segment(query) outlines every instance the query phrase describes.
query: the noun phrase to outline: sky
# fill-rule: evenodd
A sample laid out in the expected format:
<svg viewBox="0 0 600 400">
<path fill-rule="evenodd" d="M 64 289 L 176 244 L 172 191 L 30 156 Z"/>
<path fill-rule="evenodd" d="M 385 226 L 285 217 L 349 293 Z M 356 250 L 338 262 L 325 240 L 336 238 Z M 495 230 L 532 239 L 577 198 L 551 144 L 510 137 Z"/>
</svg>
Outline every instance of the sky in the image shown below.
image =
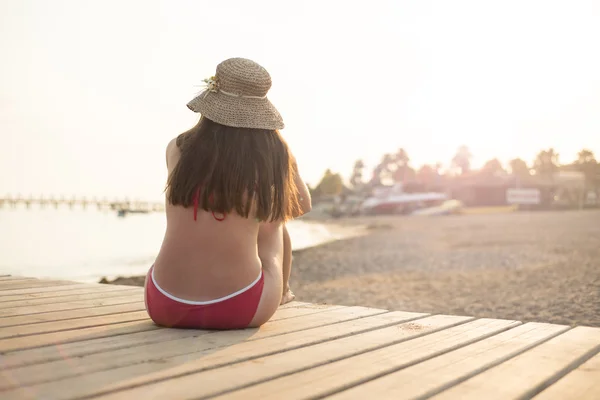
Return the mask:
<svg viewBox="0 0 600 400">
<path fill-rule="evenodd" d="M 416 1 L 290 1 L 57 0 L 0 0 L 0 194 L 77 195 L 161 199 L 166 179 L 165 148 L 170 139 L 194 125 L 199 117 L 187 109 L 185 104 L 201 90 L 202 79 L 214 75 L 216 64 L 230 57 L 249 57 L 265 67 L 274 81 L 269 97 L 283 116 L 287 128 L 281 131 L 297 158 L 304 179 L 314 186 L 328 167 L 348 178 L 355 160 L 362 158 L 370 169 L 387 153 L 405 147 L 414 166 L 439 162 L 447 166 L 461 144 L 470 147 L 475 168 L 495 156 L 504 163 L 517 156 L 531 162 L 539 150 L 554 146 L 564 163 L 574 160 L 578 151 L 586 147 L 600 156 L 600 2 L 594 0 Z"/>
</svg>

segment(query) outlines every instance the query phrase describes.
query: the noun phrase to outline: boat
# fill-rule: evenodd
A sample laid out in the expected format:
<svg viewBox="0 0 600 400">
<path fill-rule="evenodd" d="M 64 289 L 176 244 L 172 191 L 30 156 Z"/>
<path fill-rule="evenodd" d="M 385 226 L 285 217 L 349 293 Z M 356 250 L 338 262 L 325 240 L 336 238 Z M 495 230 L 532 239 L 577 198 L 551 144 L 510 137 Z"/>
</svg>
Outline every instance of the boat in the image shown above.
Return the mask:
<svg viewBox="0 0 600 400">
<path fill-rule="evenodd" d="M 398 183 L 392 186 L 385 186 L 374 189 L 372 196 L 364 200 L 361 206 L 361 213 L 369 215 L 384 214 L 411 214 L 417 210 L 439 206 L 449 199 L 447 193 L 435 192 L 418 192 L 410 193 L 404 192 L 404 187 L 402 183 Z"/>
</svg>

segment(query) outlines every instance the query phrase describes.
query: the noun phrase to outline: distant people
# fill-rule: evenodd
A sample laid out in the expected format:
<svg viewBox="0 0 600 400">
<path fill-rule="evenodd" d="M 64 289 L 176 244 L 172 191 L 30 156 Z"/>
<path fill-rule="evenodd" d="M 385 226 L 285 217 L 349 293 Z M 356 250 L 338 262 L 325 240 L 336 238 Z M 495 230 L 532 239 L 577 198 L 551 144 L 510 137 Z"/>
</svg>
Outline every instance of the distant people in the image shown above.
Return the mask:
<svg viewBox="0 0 600 400">
<path fill-rule="evenodd" d="M 205 80 L 206 89 L 187 104 L 189 110 L 202 114 L 197 125 L 171 141 L 166 150 L 168 177 L 166 188 L 166 209 L 167 227 L 161 249 L 146 278 L 146 307 L 155 324 L 171 327 L 213 329 L 234 329 L 260 326 L 269 320 L 279 306 L 294 299 L 289 283 L 291 267 L 291 242 L 285 223 L 311 210 L 311 201 L 308 189 L 299 176 L 296 160 L 278 130 L 284 127 L 282 117 L 266 96 L 271 84 L 270 74 L 256 62 L 241 58 L 231 58 L 217 65 L 215 76 Z"/>
</svg>

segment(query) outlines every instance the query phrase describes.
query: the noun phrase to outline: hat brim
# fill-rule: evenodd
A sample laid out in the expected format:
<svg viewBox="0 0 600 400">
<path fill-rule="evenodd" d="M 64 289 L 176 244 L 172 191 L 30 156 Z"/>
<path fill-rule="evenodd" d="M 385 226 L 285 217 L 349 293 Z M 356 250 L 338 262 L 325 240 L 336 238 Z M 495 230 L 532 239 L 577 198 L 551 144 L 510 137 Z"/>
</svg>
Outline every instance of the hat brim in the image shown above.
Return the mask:
<svg viewBox="0 0 600 400">
<path fill-rule="evenodd" d="M 190 101 L 186 106 L 191 110 L 198 113 L 207 118 L 222 125 L 243 128 L 267 129 L 272 130 L 283 129 L 284 125 L 282 117 L 272 103 L 266 98 L 258 98 L 238 97 L 227 95 L 217 92 L 205 91 Z"/>
</svg>

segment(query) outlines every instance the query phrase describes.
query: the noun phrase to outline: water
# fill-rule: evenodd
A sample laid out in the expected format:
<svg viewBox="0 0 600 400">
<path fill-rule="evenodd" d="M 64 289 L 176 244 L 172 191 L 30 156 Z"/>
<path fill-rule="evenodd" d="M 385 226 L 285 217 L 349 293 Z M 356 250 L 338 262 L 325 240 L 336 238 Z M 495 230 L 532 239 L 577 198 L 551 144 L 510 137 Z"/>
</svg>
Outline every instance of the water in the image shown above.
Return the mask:
<svg viewBox="0 0 600 400">
<path fill-rule="evenodd" d="M 0 209 L 0 274 L 6 274 L 45 278 L 66 279 L 87 282 L 96 282 L 102 277 L 113 278 L 117 276 L 144 275 L 152 263 L 161 245 L 166 225 L 165 215 L 160 213 L 129 215 L 124 218 L 118 218 L 115 211 L 98 211 L 94 209 L 41 209 L 33 206 L 30 210 L 20 209 Z M 339 239 L 350 234 L 325 225 L 292 220 L 288 226 L 294 249 L 310 247 L 328 241 Z"/>
</svg>

